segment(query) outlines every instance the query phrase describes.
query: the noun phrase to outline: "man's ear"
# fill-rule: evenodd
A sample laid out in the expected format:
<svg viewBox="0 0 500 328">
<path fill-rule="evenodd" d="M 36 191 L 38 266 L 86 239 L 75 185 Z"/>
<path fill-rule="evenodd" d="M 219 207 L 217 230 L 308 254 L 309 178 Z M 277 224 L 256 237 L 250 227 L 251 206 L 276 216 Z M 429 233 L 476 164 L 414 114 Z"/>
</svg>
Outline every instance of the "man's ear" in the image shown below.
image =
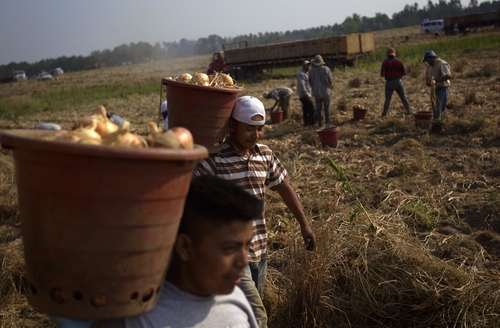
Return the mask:
<svg viewBox="0 0 500 328">
<path fill-rule="evenodd" d="M 177 235 L 174 245 L 174 249 L 177 255 L 181 260 L 185 262 L 189 260 L 189 257 L 190 251 L 193 245 L 191 238 L 185 234 L 181 233 Z"/>
<path fill-rule="evenodd" d="M 235 127 L 235 123 L 234 120 L 230 119 L 229 122 L 229 130 L 230 132 L 234 132 Z"/>
</svg>

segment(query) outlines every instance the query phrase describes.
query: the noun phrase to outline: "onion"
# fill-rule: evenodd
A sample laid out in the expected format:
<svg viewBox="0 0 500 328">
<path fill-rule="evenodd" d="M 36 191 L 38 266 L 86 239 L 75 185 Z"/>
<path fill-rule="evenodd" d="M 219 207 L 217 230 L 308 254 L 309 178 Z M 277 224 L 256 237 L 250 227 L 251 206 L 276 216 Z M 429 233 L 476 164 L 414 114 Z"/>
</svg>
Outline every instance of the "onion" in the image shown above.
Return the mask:
<svg viewBox="0 0 500 328">
<path fill-rule="evenodd" d="M 177 149 L 181 148 L 181 145 L 175 134 L 171 130 L 167 130 L 164 132 L 159 131 L 159 130 L 155 123 L 149 121 L 148 126 L 150 133 L 148 141 L 149 141 L 151 147 L 160 148 L 168 148 Z"/>
<path fill-rule="evenodd" d="M 75 143 L 80 141 L 81 140 L 86 138 L 86 135 L 83 133 L 79 131 L 68 131 L 65 133 L 60 135 L 53 139 L 54 140 L 58 141 L 71 142 Z"/>
<path fill-rule="evenodd" d="M 39 137 L 38 138 L 45 140 L 54 140 L 58 137 L 62 135 L 66 134 L 69 132 L 66 130 L 61 130 L 57 131 L 50 131 L 50 132 Z"/>
<path fill-rule="evenodd" d="M 207 74 L 203 73 L 195 73 L 192 78 L 191 81 L 192 83 L 200 85 L 207 86 L 209 85 L 209 78 Z"/>
<path fill-rule="evenodd" d="M 171 131 L 175 136 L 179 142 L 180 143 L 180 147 L 186 149 L 192 149 L 194 148 L 194 144 L 193 137 L 190 131 L 187 129 L 183 127 L 174 127 L 166 131 Z"/>
<path fill-rule="evenodd" d="M 95 120 L 91 117 L 89 116 L 78 119 L 73 126 L 73 129 L 77 129 L 79 128 L 91 126 L 94 121 Z"/>
<path fill-rule="evenodd" d="M 123 126 L 116 131 L 106 135 L 102 139 L 102 144 L 112 146 L 134 147 L 143 148 L 147 148 L 148 146 L 147 142 L 143 137 L 136 134 L 130 132 L 130 122 L 126 121 L 123 121 Z"/>
<path fill-rule="evenodd" d="M 177 81 L 182 82 L 187 82 L 187 83 L 191 82 L 192 78 L 192 75 L 188 73 L 184 73 L 182 74 L 176 78 Z"/>
<path fill-rule="evenodd" d="M 91 117 L 96 123 L 95 131 L 103 137 L 104 136 L 113 132 L 117 131 L 119 128 L 115 123 L 108 119 L 106 112 L 106 110 L 104 106 L 101 105 L 97 107 L 97 113 L 91 116 Z"/>
<path fill-rule="evenodd" d="M 233 80 L 230 75 L 222 73 L 221 74 L 221 79 L 223 83 L 227 86 L 233 86 L 234 84 Z"/>
<path fill-rule="evenodd" d="M 97 122 L 95 121 L 91 121 L 93 122 L 89 125 L 75 129 L 74 131 L 80 132 L 86 136 L 86 138 L 91 138 L 100 140 L 101 139 L 101 135 L 95 131 L 97 124 Z"/>
<path fill-rule="evenodd" d="M 82 140 L 78 141 L 79 144 L 96 145 L 101 145 L 102 143 L 101 138 L 97 139 L 97 138 L 86 137 L 88 138 L 80 139 Z"/>
</svg>

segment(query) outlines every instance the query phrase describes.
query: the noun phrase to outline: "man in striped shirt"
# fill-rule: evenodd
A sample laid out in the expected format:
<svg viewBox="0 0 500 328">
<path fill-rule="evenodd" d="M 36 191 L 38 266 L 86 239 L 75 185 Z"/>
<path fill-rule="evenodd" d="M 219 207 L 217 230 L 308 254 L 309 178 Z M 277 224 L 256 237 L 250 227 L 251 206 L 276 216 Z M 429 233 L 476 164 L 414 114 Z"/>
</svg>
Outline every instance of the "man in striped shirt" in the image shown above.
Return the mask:
<svg viewBox="0 0 500 328">
<path fill-rule="evenodd" d="M 266 145 L 258 143 L 263 136 L 265 120 L 265 109 L 261 101 L 251 96 L 243 96 L 236 100 L 229 124 L 230 136 L 221 146 L 220 151 L 199 162 L 195 175 L 214 175 L 234 182 L 248 192 L 263 200 L 266 188 L 277 191 L 300 225 L 301 231 L 307 250 L 313 250 L 315 246 L 315 237 L 304 213 L 300 202 L 295 192 L 289 183 L 287 172 L 273 151 Z M 267 233 L 265 217 L 253 222 L 253 236 L 249 251 L 249 266 L 245 269 L 245 274 L 239 287 L 243 290 L 253 310 L 260 327 L 267 327 L 267 315 L 261 298 L 263 292 L 267 269 Z"/>
<path fill-rule="evenodd" d="M 387 59 L 383 63 L 381 69 L 381 77 L 384 77 L 386 81 L 385 90 L 385 97 L 384 108 L 382 113 L 382 117 L 387 116 L 389 109 L 392 96 L 394 91 L 398 94 L 406 110 L 407 114 L 412 114 L 412 110 L 405 94 L 405 90 L 403 82 L 401 80 L 402 76 L 406 75 L 406 69 L 403 62 L 399 59 L 394 56 L 396 56 L 396 52 L 394 48 L 389 48 L 387 51 Z"/>
</svg>

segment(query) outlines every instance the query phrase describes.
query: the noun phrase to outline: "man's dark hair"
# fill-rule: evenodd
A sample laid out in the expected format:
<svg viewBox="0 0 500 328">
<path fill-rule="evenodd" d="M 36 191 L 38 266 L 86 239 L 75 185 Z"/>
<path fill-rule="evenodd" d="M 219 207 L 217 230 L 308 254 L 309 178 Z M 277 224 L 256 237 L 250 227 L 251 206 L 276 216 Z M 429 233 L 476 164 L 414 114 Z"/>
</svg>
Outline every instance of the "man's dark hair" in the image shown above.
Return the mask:
<svg viewBox="0 0 500 328">
<path fill-rule="evenodd" d="M 204 235 L 213 231 L 223 225 L 237 221 L 244 222 L 262 218 L 264 202 L 255 196 L 250 194 L 232 182 L 211 175 L 193 176 L 186 200 L 183 214 L 178 232 L 183 233 L 196 240 L 200 240 Z"/>
</svg>

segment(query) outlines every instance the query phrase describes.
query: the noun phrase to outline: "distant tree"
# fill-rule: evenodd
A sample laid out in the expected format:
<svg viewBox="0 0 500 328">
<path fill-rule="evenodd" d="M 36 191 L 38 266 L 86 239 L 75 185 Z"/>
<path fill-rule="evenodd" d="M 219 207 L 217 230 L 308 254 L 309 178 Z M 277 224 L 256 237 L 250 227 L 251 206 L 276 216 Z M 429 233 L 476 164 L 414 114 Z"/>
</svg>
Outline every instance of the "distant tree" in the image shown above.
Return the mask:
<svg viewBox="0 0 500 328">
<path fill-rule="evenodd" d="M 348 17 L 344 20 L 342 29 L 344 34 L 356 33 L 356 32 L 360 31 L 362 25 L 361 16 L 357 14 L 353 14 L 352 17 Z"/>
<path fill-rule="evenodd" d="M 468 8 L 477 8 L 478 6 L 478 0 L 470 0 L 469 3 Z"/>
</svg>

